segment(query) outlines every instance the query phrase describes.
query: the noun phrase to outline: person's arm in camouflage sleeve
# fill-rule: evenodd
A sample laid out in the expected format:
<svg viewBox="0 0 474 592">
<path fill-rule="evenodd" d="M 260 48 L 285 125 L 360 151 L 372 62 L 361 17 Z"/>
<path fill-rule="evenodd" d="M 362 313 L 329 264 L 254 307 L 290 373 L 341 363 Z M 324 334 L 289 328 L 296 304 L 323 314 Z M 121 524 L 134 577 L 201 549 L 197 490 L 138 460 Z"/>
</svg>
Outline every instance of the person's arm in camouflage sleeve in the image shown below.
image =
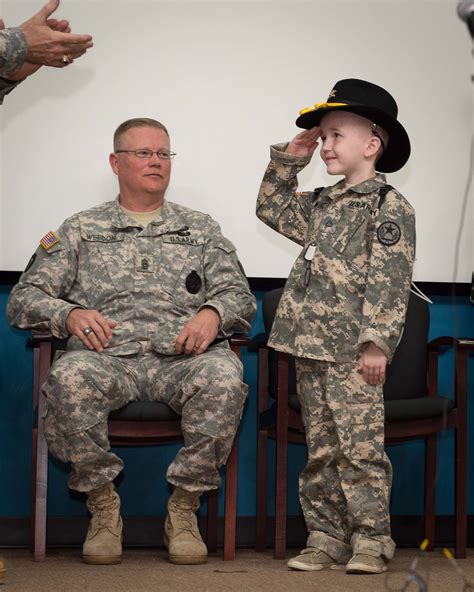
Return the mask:
<svg viewBox="0 0 474 592">
<path fill-rule="evenodd" d="M 222 236 L 219 225 L 211 220 L 209 227 L 209 238 L 204 249 L 204 279 L 206 299 L 195 316 L 185 324 L 175 343 L 175 352 L 197 355 L 204 353 L 219 333 L 227 338 L 235 331 L 241 330 L 248 331 L 256 310 L 255 298 L 251 292 L 249 286 L 236 255 L 236 250 L 233 244 Z"/>
<path fill-rule="evenodd" d="M 299 156 L 286 152 L 287 144 L 278 144 L 271 147 L 271 159 L 263 178 L 258 195 L 256 213 L 257 217 L 274 230 L 300 245 L 304 244 L 310 215 L 312 192 L 297 192 L 298 183 L 297 174 L 311 161 L 311 156 Z"/>
<path fill-rule="evenodd" d="M 218 225 L 213 223 L 214 227 L 210 233 L 212 237 L 205 248 L 204 275 L 205 287 L 207 298 L 201 309 L 209 306 L 218 312 L 220 319 L 220 333 L 227 337 L 237 330 L 249 331 L 256 309 L 255 298 L 251 292 L 246 278 L 241 267 L 236 253 L 236 249 L 232 242 L 223 236 Z"/>
<path fill-rule="evenodd" d="M 76 233 L 69 223 L 65 222 L 57 232 L 60 242 L 47 250 L 39 246 L 17 284 L 13 288 L 8 301 L 7 312 L 10 323 L 15 326 L 22 329 L 36 329 L 50 331 L 54 337 L 66 338 L 69 334 L 66 328 L 66 320 L 71 310 L 79 306 L 75 303 L 66 302 L 65 298 L 75 279 L 77 271 L 77 252 L 73 244 Z"/>
<path fill-rule="evenodd" d="M 21 81 L 15 81 L 9 80 L 5 78 L 0 77 L 0 104 L 1 106 L 6 95 L 7 95 L 20 84 Z"/>
<path fill-rule="evenodd" d="M 48 66 L 60 68 L 67 66 L 82 55 L 93 45 L 91 35 L 84 35 L 72 34 L 68 21 L 49 18 L 59 5 L 59 0 L 50 0 L 43 8 L 18 27 L 5 28 L 4 22 L 0 18 L 0 105 L 5 96 L 27 77 L 32 75 L 42 66 Z M 68 58 L 65 62 L 64 56 Z"/>
<path fill-rule="evenodd" d="M 371 342 L 381 349 L 390 361 L 397 346 L 404 323 L 412 278 L 415 249 L 415 214 L 408 202 L 394 192 L 390 190 L 376 220 L 365 296 L 363 304 L 363 314 L 362 325 L 358 341 L 360 346 Z"/>
<path fill-rule="evenodd" d="M 312 205 L 313 192 L 296 192 L 298 184 L 297 175 L 310 161 L 314 152 L 319 144 L 318 140 L 321 133 L 319 127 L 314 127 L 297 134 L 288 144 L 280 144 L 271 147 L 271 160 L 263 179 L 257 200 L 257 216 L 269 226 L 281 234 L 301 245 L 305 242 Z"/>
<path fill-rule="evenodd" d="M 15 72 L 18 71 L 25 61 L 28 51 L 28 44 L 25 35 L 20 27 L 13 27 L 5 29 L 2 20 L 0 23 L 0 48 L 0 76 L 7 78 Z"/>
</svg>

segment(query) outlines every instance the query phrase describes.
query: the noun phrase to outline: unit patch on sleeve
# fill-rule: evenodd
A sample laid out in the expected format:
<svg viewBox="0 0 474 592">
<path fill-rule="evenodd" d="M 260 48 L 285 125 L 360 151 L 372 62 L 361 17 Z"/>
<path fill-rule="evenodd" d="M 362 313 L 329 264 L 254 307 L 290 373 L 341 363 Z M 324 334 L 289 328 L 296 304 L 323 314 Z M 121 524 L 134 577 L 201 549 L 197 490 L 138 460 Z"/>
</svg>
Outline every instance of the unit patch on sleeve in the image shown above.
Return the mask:
<svg viewBox="0 0 474 592">
<path fill-rule="evenodd" d="M 399 225 L 392 221 L 386 221 L 379 226 L 377 230 L 377 237 L 380 243 L 387 246 L 392 246 L 398 243 L 401 237 L 401 231 Z"/>
</svg>

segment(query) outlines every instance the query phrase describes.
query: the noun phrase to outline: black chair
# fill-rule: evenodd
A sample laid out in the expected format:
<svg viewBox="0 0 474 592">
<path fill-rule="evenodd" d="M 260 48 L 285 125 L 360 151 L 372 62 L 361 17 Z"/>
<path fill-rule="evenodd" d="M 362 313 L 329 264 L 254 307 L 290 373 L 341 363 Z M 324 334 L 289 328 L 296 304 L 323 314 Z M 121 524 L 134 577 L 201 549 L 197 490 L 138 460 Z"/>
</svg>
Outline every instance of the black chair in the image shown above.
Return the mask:
<svg viewBox="0 0 474 592">
<path fill-rule="evenodd" d="M 460 340 L 448 337 L 440 337 L 428 343 L 429 311 L 427 303 L 416 295 L 410 294 L 404 332 L 392 362 L 388 368 L 384 388 L 385 410 L 385 443 L 395 443 L 421 438 L 425 438 L 425 535 L 429 542 L 428 550 L 434 549 L 435 533 L 436 434 L 446 429 L 455 429 L 455 514 L 456 534 L 455 538 L 456 558 L 466 557 L 467 485 L 467 381 L 466 377 L 467 353 Z M 267 292 L 263 301 L 265 333 L 252 339 L 251 349 L 258 350 L 257 486 L 256 548 L 260 552 L 266 547 L 267 443 L 268 437 L 276 439 L 275 514 L 275 558 L 284 559 L 286 547 L 287 483 L 287 452 L 288 442 L 305 443 L 305 436 L 297 394 L 294 361 L 293 357 L 268 348 L 266 343 L 283 289 Z M 456 353 L 454 400 L 438 395 L 438 356 L 453 347 Z"/>
<path fill-rule="evenodd" d="M 46 556 L 47 489 L 48 481 L 48 452 L 43 430 L 43 411 L 45 399 L 41 391 L 41 387 L 47 376 L 55 350 L 59 344 L 51 336 L 33 332 L 33 336 L 29 343 L 34 349 L 33 386 L 33 398 L 34 422 L 32 430 L 32 515 L 31 520 L 32 546 L 35 560 L 44 560 Z M 164 444 L 183 440 L 180 417 L 164 403 L 154 402 L 132 402 L 124 407 L 110 413 L 108 424 L 109 440 L 113 446 L 138 446 Z M 237 494 L 238 435 L 236 435 L 230 455 L 226 464 L 224 535 L 224 560 L 234 560 L 235 555 Z M 207 516 L 207 545 L 210 552 L 217 550 L 218 500 L 218 492 L 213 490 L 207 494 L 208 511 Z M 248 338 L 233 336 L 230 341 L 231 348 L 240 358 L 240 348 L 248 343 Z"/>
</svg>

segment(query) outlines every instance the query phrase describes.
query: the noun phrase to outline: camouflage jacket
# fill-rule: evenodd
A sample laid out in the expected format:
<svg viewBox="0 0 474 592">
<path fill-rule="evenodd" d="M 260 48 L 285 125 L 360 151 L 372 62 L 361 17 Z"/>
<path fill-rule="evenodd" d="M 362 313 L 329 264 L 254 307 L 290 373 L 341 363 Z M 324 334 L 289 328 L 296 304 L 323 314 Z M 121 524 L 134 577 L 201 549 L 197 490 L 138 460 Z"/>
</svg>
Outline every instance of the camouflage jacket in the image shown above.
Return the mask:
<svg viewBox="0 0 474 592">
<path fill-rule="evenodd" d="M 8 80 L 8 76 L 17 71 L 23 64 L 27 55 L 28 47 L 25 37 L 20 27 L 14 27 L 1 30 L 0 33 L 0 104 L 2 104 L 4 97 L 20 83 Z"/>
<path fill-rule="evenodd" d="M 16 82 L 10 81 L 6 79 L 0 78 L 0 105 L 3 104 L 3 100 L 5 96 L 11 92 L 19 83 L 20 82 Z"/>
<path fill-rule="evenodd" d="M 24 64 L 28 51 L 28 47 L 25 36 L 20 27 L 13 27 L 4 29 L 0 31 L 0 76 L 8 78 L 8 76 L 17 71 Z"/>
<path fill-rule="evenodd" d="M 399 192 L 391 187 L 384 197 L 382 187 L 386 187 L 384 175 L 378 174 L 373 178 L 346 190 L 344 179 L 333 186 L 310 192 L 297 192 L 297 175 L 310 161 L 310 157 L 299 157 L 285 153 L 286 143 L 271 147 L 271 159 L 263 179 L 257 201 L 257 216 L 275 231 L 304 246 L 291 271 L 276 315 L 269 342 L 271 346 L 299 357 L 338 362 L 356 361 L 364 343 L 373 342 L 391 359 L 399 340 L 405 317 L 410 288 L 415 251 L 415 211 Z"/>
<path fill-rule="evenodd" d="M 237 329 L 248 330 L 255 311 L 255 300 L 239 265 L 233 244 L 222 235 L 219 226 L 210 216 L 170 202 L 165 202 L 158 219 L 143 229 L 123 212 L 116 199 L 75 215 L 65 221 L 56 232 L 60 240 L 46 249 L 40 246 L 34 254 L 20 280 L 11 292 L 8 304 L 8 316 L 14 327 L 49 330 L 55 337 L 64 338 L 68 336 L 65 324 L 69 312 L 76 307 L 98 310 L 104 317 L 117 322 L 107 354 L 123 355 L 153 350 L 168 354 L 174 354 L 174 342 L 185 323 L 204 307 L 213 307 L 221 318 L 220 336 L 227 336 Z M 79 339 L 73 335 L 68 341 L 68 349 L 84 348 Z"/>
</svg>

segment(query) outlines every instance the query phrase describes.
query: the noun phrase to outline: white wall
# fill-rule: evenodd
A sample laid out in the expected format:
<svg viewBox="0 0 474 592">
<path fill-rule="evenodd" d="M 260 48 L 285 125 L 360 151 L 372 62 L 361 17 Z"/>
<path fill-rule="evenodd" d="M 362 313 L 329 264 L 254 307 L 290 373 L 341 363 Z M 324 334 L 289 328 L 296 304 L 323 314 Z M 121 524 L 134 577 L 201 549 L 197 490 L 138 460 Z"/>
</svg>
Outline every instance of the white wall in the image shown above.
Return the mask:
<svg viewBox="0 0 474 592">
<path fill-rule="evenodd" d="M 248 276 L 286 277 L 299 248 L 264 226 L 254 215 L 256 194 L 268 159 L 268 144 L 291 138 L 298 131 L 294 124 L 299 109 L 325 99 L 337 79 L 356 77 L 370 80 L 390 89 L 399 103 L 401 120 L 410 134 L 413 154 L 406 168 L 388 178 L 416 208 L 418 235 L 416 279 L 427 281 L 453 281 L 454 257 L 468 172 L 471 129 L 470 40 L 466 26 L 456 16 L 456 1 L 339 0 L 303 2 L 215 2 L 107 1 L 63 0 L 59 14 L 70 19 L 75 31 L 93 33 L 96 46 L 68 69 L 41 71 L 6 98 L 3 109 L 1 198 L 2 202 L 0 270 L 22 270 L 44 233 L 56 227 L 69 215 L 115 196 L 116 182 L 107 164 L 112 135 L 118 123 L 132 116 L 156 117 L 168 126 L 177 156 L 168 198 L 212 214 L 237 247 Z M 470 202 L 460 242 L 457 281 L 470 282 L 472 267 L 472 211 Z M 2 13 L 7 25 L 23 22 L 43 1 L 5 0 Z M 338 180 L 327 176 L 317 156 L 300 178 L 300 188 L 309 189 Z"/>
</svg>

